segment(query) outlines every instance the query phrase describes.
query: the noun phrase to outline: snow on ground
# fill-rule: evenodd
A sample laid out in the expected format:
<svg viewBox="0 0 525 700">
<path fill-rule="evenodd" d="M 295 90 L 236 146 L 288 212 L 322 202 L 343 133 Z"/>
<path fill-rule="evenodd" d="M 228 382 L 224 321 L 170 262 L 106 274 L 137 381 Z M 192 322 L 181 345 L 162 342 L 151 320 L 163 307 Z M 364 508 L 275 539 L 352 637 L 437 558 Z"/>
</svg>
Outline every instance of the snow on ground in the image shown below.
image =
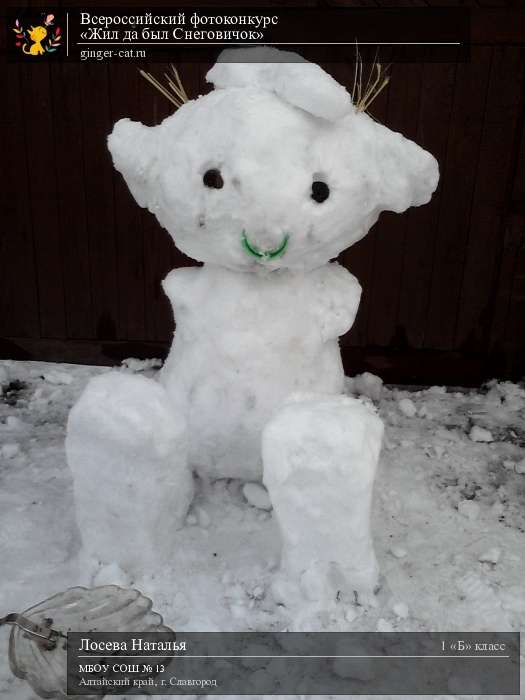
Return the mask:
<svg viewBox="0 0 525 700">
<path fill-rule="evenodd" d="M 387 428 L 374 495 L 373 521 L 376 547 L 383 583 L 375 607 L 334 601 L 332 608 L 305 607 L 302 618 L 292 620 L 284 607 L 275 602 L 270 585 L 278 562 L 278 533 L 273 517 L 260 493 L 255 497 L 236 479 L 198 484 L 198 495 L 184 529 L 179 532 L 176 551 L 163 570 L 147 572 L 135 581 L 119 579 L 120 574 L 111 568 L 99 571 L 91 564 L 78 560 L 79 537 L 74 520 L 71 477 L 64 457 L 64 434 L 68 411 L 89 378 L 107 369 L 80 366 L 0 361 L 0 580 L 0 614 L 20 611 L 70 586 L 109 583 L 132 584 L 154 599 L 154 606 L 175 629 L 191 631 L 312 629 L 337 631 L 516 630 L 525 629 L 525 390 L 516 384 L 494 382 L 480 390 L 447 390 L 438 386 L 418 391 L 383 388 L 378 408 Z M 0 698 L 27 700 L 34 697 L 26 684 L 12 677 L 7 664 L 8 633 L 0 629 Z M 380 397 L 378 382 L 366 375 L 364 381 L 348 381 L 348 388 Z M 156 363 L 129 362 L 121 371 L 155 373 Z"/>
</svg>

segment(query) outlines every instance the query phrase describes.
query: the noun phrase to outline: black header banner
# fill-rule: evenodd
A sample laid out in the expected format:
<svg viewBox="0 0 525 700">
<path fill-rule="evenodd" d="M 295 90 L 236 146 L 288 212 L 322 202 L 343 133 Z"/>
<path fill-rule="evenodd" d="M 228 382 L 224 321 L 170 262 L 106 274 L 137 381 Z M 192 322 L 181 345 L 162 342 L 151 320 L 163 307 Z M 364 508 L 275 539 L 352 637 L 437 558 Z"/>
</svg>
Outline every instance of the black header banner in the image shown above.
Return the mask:
<svg viewBox="0 0 525 700">
<path fill-rule="evenodd" d="M 36 8 L 10 8 L 7 19 L 7 49 L 10 60 L 36 62 L 45 61 L 189 61 L 214 60 L 221 49 L 229 47 L 270 46 L 299 53 L 307 59 L 315 61 L 353 61 L 356 54 L 356 43 L 364 60 L 372 60 L 377 50 L 390 62 L 405 61 L 456 61 L 468 58 L 469 28 L 469 14 L 466 8 L 329 8 L 236 7 L 174 8 L 63 8 L 52 10 Z"/>
</svg>

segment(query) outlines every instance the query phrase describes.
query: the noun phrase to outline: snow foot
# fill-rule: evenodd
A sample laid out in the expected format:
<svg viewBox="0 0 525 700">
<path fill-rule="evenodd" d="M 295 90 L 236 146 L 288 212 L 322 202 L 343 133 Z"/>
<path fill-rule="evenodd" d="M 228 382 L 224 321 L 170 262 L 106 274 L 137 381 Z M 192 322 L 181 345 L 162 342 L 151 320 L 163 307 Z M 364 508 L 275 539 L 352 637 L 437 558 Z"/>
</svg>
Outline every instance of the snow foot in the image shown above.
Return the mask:
<svg viewBox="0 0 525 700">
<path fill-rule="evenodd" d="M 67 459 L 73 474 L 77 521 L 80 529 L 85 556 L 94 557 L 104 564 L 116 564 L 129 574 L 142 573 L 148 566 L 158 566 L 173 554 L 176 530 L 182 526 L 193 495 L 192 475 L 187 466 L 187 447 L 184 421 L 176 413 L 162 387 L 152 379 L 116 372 L 109 372 L 90 381 L 69 417 L 66 444 Z"/>
<path fill-rule="evenodd" d="M 298 584 L 306 600 L 330 603 L 336 600 L 353 601 L 356 596 L 366 599 L 373 595 L 378 582 L 378 570 L 370 530 L 370 514 L 372 490 L 382 439 L 383 424 L 373 410 L 358 400 L 341 396 L 307 395 L 294 396 L 274 417 L 266 427 L 263 434 L 264 483 L 268 489 L 282 535 L 281 575 Z"/>
</svg>

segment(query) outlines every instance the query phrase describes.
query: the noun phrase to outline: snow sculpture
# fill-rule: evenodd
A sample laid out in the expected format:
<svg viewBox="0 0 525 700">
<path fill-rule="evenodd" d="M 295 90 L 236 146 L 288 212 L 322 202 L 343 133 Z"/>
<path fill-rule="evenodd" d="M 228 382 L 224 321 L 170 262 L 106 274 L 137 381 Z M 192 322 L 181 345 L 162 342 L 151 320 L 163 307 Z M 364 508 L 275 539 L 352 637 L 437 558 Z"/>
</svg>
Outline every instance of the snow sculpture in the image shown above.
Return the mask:
<svg viewBox="0 0 525 700">
<path fill-rule="evenodd" d="M 182 522 L 192 497 L 191 470 L 209 478 L 228 477 L 267 481 L 295 573 L 311 563 L 306 542 L 319 543 L 319 536 L 306 531 L 304 544 L 292 558 L 295 528 L 316 528 L 323 518 L 309 518 L 315 507 L 330 509 L 331 493 L 343 518 L 342 500 L 348 499 L 346 522 L 335 528 L 334 513 L 325 513 L 334 545 L 327 548 L 350 577 L 358 573 L 350 565 L 353 555 L 366 570 L 359 585 L 373 588 L 376 572 L 369 535 L 368 510 L 381 433 L 376 415 L 356 400 L 339 398 L 345 383 L 337 339 L 353 325 L 361 292 L 357 279 L 331 259 L 367 234 L 383 209 L 398 212 L 427 203 L 439 180 L 437 163 L 429 153 L 357 109 L 346 90 L 320 68 L 294 55 L 266 47 L 225 51 L 206 77 L 216 89 L 184 105 L 155 128 L 125 119 L 118 121 L 107 141 L 114 161 L 139 205 L 152 211 L 182 251 L 205 266 L 173 270 L 163 284 L 172 304 L 177 324 L 173 345 L 158 381 L 107 373 L 89 385 L 70 415 L 66 448 L 74 478 L 78 516 L 86 549 L 101 559 L 141 567 L 141 552 L 131 545 L 133 531 L 141 541 L 169 540 L 171 531 Z M 264 461 L 260 441 L 265 425 L 295 391 L 319 395 L 318 402 L 288 403 L 265 431 Z M 102 492 L 96 519 L 91 514 L 97 488 Z M 159 519 L 142 519 L 146 508 L 155 507 Z M 136 507 L 135 521 L 126 502 L 131 491 Z M 300 462 L 296 462 L 292 447 L 302 441 Z M 294 507 L 294 491 L 304 488 L 304 494 Z M 317 494 L 314 474 L 324 486 Z M 298 428 L 287 436 L 286 422 Z"/>
</svg>

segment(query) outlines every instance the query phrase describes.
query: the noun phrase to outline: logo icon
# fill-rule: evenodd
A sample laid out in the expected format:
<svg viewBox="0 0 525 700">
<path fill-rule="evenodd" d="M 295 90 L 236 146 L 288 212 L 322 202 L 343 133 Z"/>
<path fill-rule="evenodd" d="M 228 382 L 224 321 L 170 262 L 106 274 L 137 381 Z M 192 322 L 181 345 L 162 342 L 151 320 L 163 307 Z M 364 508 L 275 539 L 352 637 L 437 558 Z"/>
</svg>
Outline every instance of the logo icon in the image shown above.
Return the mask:
<svg viewBox="0 0 525 700">
<path fill-rule="evenodd" d="M 15 33 L 15 46 L 19 48 L 24 54 L 32 56 L 39 56 L 54 52 L 60 47 L 62 38 L 61 28 L 54 25 L 54 14 L 42 14 L 43 19 L 42 23 L 35 26 L 31 25 L 27 30 L 22 26 L 18 18 L 15 21 L 15 25 L 13 29 Z"/>
</svg>

